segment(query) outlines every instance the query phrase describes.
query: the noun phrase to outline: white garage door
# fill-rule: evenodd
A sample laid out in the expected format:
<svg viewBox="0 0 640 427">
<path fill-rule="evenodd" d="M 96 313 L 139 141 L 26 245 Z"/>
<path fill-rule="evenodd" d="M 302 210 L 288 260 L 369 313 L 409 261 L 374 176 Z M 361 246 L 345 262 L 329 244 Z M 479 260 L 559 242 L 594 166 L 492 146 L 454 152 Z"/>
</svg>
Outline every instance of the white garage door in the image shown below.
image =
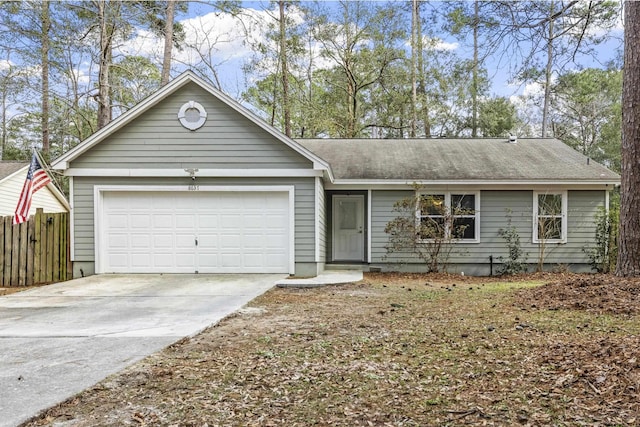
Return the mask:
<svg viewBox="0 0 640 427">
<path fill-rule="evenodd" d="M 289 196 L 287 192 L 174 192 L 108 191 L 103 193 L 98 247 L 99 271 L 106 273 L 286 273 L 289 269 Z"/>
</svg>

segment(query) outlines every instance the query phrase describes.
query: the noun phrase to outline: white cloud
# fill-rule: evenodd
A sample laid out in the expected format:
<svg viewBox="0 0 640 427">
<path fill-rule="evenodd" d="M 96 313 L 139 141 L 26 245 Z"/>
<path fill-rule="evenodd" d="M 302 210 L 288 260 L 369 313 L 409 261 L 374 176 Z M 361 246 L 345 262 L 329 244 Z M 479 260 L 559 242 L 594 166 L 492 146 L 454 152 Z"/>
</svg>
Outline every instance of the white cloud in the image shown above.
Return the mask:
<svg viewBox="0 0 640 427">
<path fill-rule="evenodd" d="M 269 14 L 274 12 L 244 9 L 241 19 L 228 13 L 209 13 L 185 19 L 180 21 L 184 29 L 185 39 L 181 49 L 173 49 L 172 54 L 175 68 L 194 67 L 201 65 L 203 61 L 208 63 L 205 68 L 213 66 L 219 72 L 219 68 L 232 62 L 236 73 L 244 61 L 254 55 L 250 44 L 268 43 L 266 35 L 267 28 L 266 23 L 273 19 Z M 164 45 L 164 40 L 148 30 L 138 29 L 133 37 L 120 45 L 117 49 L 118 53 L 124 55 L 139 55 L 149 58 L 157 64 L 161 64 Z"/>
<path fill-rule="evenodd" d="M 8 60 L 4 59 L 3 59 L 1 60 L 0 61 L 0 70 L 5 70 L 9 69 L 16 64 Z"/>
<path fill-rule="evenodd" d="M 73 72 L 73 73 L 77 82 L 82 85 L 86 85 L 90 83 L 91 81 L 91 75 L 85 72 L 87 70 L 76 69 L 71 71 Z"/>
<path fill-rule="evenodd" d="M 237 18 L 227 13 L 210 13 L 203 16 L 188 19 L 181 22 L 185 31 L 185 49 L 176 52 L 175 58 L 181 62 L 189 63 L 201 55 L 205 57 L 216 56 L 219 61 L 248 56 L 251 52 L 244 42 L 246 40 L 245 29 Z M 262 30 L 254 25 L 248 25 L 247 30 L 256 33 L 257 38 L 261 37 Z"/>
<path fill-rule="evenodd" d="M 531 97 L 531 98 L 539 96 L 542 96 L 544 93 L 544 86 L 540 83 L 535 82 L 531 83 L 525 84 L 522 95 L 526 97 Z"/>
<path fill-rule="evenodd" d="M 445 40 L 436 40 L 433 46 L 434 50 L 441 51 L 451 51 L 456 50 L 460 47 L 458 42 L 452 42 L 454 43 L 443 41 Z"/>
<path fill-rule="evenodd" d="M 434 37 L 423 37 L 423 45 L 425 49 L 433 50 L 438 51 L 451 51 L 458 50 L 460 46 L 458 42 L 450 42 Z M 411 49 L 411 40 L 407 39 L 402 45 L 407 49 Z"/>
<path fill-rule="evenodd" d="M 164 41 L 151 32 L 143 29 L 138 29 L 136 32 L 134 37 L 124 42 L 122 45 L 118 46 L 117 51 L 126 56 L 142 56 L 152 58 L 158 58 L 163 49 Z"/>
</svg>

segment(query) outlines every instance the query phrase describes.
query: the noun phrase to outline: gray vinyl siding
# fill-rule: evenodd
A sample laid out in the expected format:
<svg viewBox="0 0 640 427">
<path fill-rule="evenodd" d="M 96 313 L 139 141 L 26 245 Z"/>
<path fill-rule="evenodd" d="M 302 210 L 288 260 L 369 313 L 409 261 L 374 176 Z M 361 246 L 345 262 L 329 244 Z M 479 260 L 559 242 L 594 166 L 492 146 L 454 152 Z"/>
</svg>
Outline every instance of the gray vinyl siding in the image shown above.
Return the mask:
<svg viewBox="0 0 640 427">
<path fill-rule="evenodd" d="M 508 257 L 508 248 L 506 242 L 499 233 L 510 225 L 514 227 L 519 235 L 522 249 L 528 254 L 527 262 L 536 262 L 533 258 L 537 252 L 537 244 L 534 248 L 532 243 L 533 219 L 533 191 L 482 191 L 480 197 L 480 243 L 467 245 L 472 247 L 469 252 L 469 262 L 478 263 L 489 263 L 489 256 L 493 256 L 494 260 L 498 262 L 499 257 Z"/>
<path fill-rule="evenodd" d="M 184 179 L 166 178 L 137 178 L 75 177 L 73 181 L 74 207 L 74 229 L 75 261 L 95 261 L 94 226 L 94 185 L 152 185 L 157 186 L 184 185 L 188 184 Z M 315 262 L 315 185 L 314 178 L 258 178 L 254 179 L 242 178 L 198 178 L 198 184 L 202 186 L 213 185 L 295 185 L 295 262 Z"/>
<path fill-rule="evenodd" d="M 594 219 L 600 207 L 603 207 L 605 203 L 605 191 L 568 191 L 568 209 L 567 244 L 549 248 L 546 261 L 549 263 L 562 264 L 588 263 L 588 258 L 583 249 L 594 246 L 596 225 Z"/>
<path fill-rule="evenodd" d="M 386 248 L 385 248 L 388 243 L 388 236 L 384 231 L 387 223 L 397 216 L 397 212 L 392 211 L 395 202 L 404 198 L 413 196 L 414 191 L 381 191 L 375 190 L 371 192 L 371 248 L 371 262 L 374 263 L 388 262 L 392 263 L 417 261 L 413 255 L 395 253 L 387 255 Z"/>
<path fill-rule="evenodd" d="M 317 205 L 319 221 L 319 257 L 318 261 L 325 264 L 327 257 L 327 227 L 328 223 L 327 212 L 326 197 L 324 189 L 324 184 L 323 180 L 318 178 L 317 181 L 319 183 L 318 188 L 318 207 Z"/>
<path fill-rule="evenodd" d="M 237 168 L 288 169 L 311 168 L 313 163 L 251 121 L 192 82 L 172 94 L 72 162 L 72 168 L 122 168 L 126 169 L 147 168 L 178 169 L 189 168 L 212 169 Z M 182 105 L 191 100 L 200 102 L 208 113 L 207 121 L 203 127 L 195 131 L 186 130 L 178 121 L 177 114 Z"/>
<path fill-rule="evenodd" d="M 499 231 L 509 226 L 509 218 L 519 234 L 522 248 L 527 254 L 527 262 L 534 264 L 538 262 L 538 244 L 532 243 L 533 223 L 533 191 L 480 191 L 480 243 L 455 243 L 449 259 L 449 263 L 480 264 L 488 264 L 490 254 L 497 263 L 500 257 L 509 256 L 506 241 L 499 235 Z M 588 264 L 588 260 L 582 248 L 593 246 L 595 235 L 594 218 L 598 210 L 605 202 L 605 191 L 579 191 L 568 191 L 567 224 L 567 244 L 548 244 L 545 259 L 546 264 Z M 399 253 L 387 254 L 385 247 L 388 243 L 388 236 L 384 231 L 385 225 L 398 214 L 392 210 L 396 201 L 413 195 L 413 191 L 372 191 L 372 263 L 418 263 L 418 259 L 410 253 Z"/>
</svg>

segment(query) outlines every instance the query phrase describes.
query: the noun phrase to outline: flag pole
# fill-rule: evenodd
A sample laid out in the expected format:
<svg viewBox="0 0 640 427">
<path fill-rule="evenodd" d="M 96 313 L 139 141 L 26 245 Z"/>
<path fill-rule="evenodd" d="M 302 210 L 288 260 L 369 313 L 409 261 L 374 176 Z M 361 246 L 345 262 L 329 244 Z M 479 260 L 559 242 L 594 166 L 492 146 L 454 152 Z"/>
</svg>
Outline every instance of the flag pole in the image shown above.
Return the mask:
<svg viewBox="0 0 640 427">
<path fill-rule="evenodd" d="M 15 225 L 22 223 L 28 220 L 33 196 L 33 194 L 50 183 L 51 179 L 43 165 L 36 151 L 34 150 L 31 158 L 24 184 L 20 193 L 12 223 Z"/>
<path fill-rule="evenodd" d="M 61 186 L 54 175 L 48 163 L 44 161 L 44 160 L 34 145 L 32 148 L 33 152 L 36 156 L 37 157 L 39 162 L 51 180 L 53 185 L 64 195 L 64 191 L 63 191 Z"/>
</svg>

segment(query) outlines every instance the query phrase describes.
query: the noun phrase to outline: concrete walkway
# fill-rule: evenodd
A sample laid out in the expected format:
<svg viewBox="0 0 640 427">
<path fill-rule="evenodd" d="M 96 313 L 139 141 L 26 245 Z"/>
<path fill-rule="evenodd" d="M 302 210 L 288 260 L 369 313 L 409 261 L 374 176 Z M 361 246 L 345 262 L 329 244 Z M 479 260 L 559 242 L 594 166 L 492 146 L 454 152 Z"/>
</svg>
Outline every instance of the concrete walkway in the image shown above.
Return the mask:
<svg viewBox="0 0 640 427">
<path fill-rule="evenodd" d="M 330 285 L 350 283 L 361 281 L 363 278 L 363 272 L 355 270 L 326 270 L 316 277 L 302 279 L 292 278 L 288 278 L 280 280 L 276 283 L 278 287 L 310 288 Z"/>
<path fill-rule="evenodd" d="M 194 335 L 233 312 L 274 286 L 276 281 L 283 279 L 284 275 L 106 275 L 92 276 L 0 297 L 0 427 L 15 426 L 29 419 L 45 409 L 63 401 L 141 359 L 185 337 Z"/>
</svg>

